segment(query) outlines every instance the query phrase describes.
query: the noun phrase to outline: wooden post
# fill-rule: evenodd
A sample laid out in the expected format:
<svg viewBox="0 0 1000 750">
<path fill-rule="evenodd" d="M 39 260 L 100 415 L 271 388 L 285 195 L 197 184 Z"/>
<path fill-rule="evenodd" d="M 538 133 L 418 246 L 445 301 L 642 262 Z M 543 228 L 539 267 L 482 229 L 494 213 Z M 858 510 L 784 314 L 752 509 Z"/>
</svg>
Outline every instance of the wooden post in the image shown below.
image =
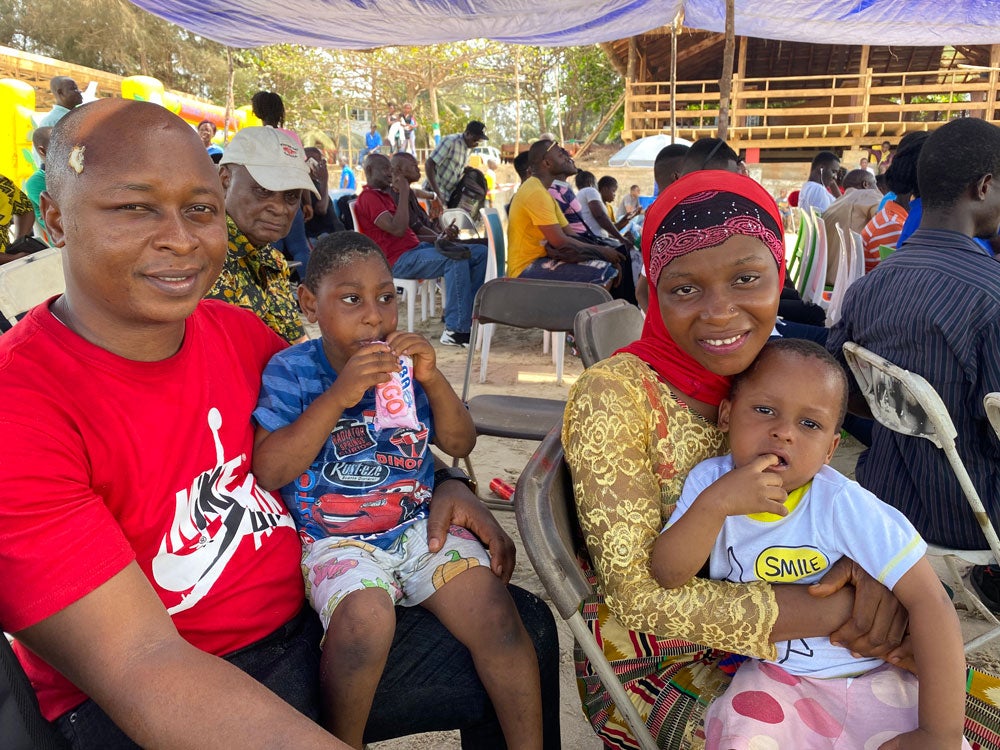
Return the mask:
<svg viewBox="0 0 1000 750">
<path fill-rule="evenodd" d="M 861 53 L 858 71 L 858 87 L 865 85 L 866 80 L 870 83 L 870 79 L 866 79 L 866 72 L 868 67 L 870 48 L 867 44 L 861 47 Z M 852 110 L 857 109 L 859 105 L 864 107 L 865 103 L 859 101 L 859 96 L 855 95 L 851 97 L 851 104 Z M 859 115 L 852 111 L 848 117 L 848 121 L 854 123 L 859 122 Z M 866 87 L 865 96 L 866 102 L 870 95 L 870 86 Z M 862 133 L 867 132 L 867 125 L 866 118 L 864 118 Z"/>
<path fill-rule="evenodd" d="M 728 138 L 729 115 L 735 48 L 734 18 L 735 14 L 735 0 L 726 0 L 725 44 L 722 73 L 719 83 L 720 96 L 719 113 L 717 121 L 717 137 L 724 140 Z"/>
<path fill-rule="evenodd" d="M 1000 69 L 1000 45 L 994 43 L 990 48 L 990 55 L 989 90 L 986 95 L 987 97 L 987 106 L 983 116 L 990 121 L 997 121 L 997 92 L 999 76 L 998 75 L 998 69 Z"/>
<path fill-rule="evenodd" d="M 637 81 L 636 68 L 638 54 L 636 40 L 634 36 L 628 40 L 628 55 L 625 79 L 625 108 L 623 118 L 623 136 L 631 140 L 633 128 L 633 122 L 635 118 L 634 105 L 632 98 L 635 90 L 634 85 Z"/>
<path fill-rule="evenodd" d="M 867 68 L 864 75 L 864 89 L 862 107 L 862 117 L 861 115 L 862 126 L 866 132 L 869 128 L 869 108 L 871 101 L 871 93 L 873 69 Z M 900 110 L 900 118 L 902 118 L 902 107 Z"/>
<path fill-rule="evenodd" d="M 681 18 L 679 14 L 674 20 L 671 30 L 671 49 L 670 72 L 670 110 L 671 132 L 671 144 L 676 143 L 676 94 L 677 72 L 677 39 Z"/>
<path fill-rule="evenodd" d="M 746 77 L 746 63 L 748 42 L 746 37 L 742 36 L 739 39 L 739 45 L 737 61 L 737 77 L 733 89 L 733 105 L 732 103 L 733 115 L 732 120 L 738 126 L 747 126 L 747 117 L 744 115 L 739 115 L 740 110 L 745 108 L 744 87 L 743 81 Z"/>
</svg>

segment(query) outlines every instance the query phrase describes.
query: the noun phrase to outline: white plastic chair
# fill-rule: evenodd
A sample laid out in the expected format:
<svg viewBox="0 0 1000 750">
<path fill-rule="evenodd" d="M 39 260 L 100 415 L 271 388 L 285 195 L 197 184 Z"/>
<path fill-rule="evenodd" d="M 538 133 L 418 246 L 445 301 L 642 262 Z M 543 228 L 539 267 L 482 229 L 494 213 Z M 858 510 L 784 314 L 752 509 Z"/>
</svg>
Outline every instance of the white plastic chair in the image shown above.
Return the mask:
<svg viewBox="0 0 1000 750">
<path fill-rule="evenodd" d="M 467 232 L 466 237 L 480 237 L 478 226 L 469 213 L 463 209 L 457 208 L 443 210 L 440 221 L 442 227 L 447 227 L 453 222 L 460 233 Z"/>
<path fill-rule="evenodd" d="M 803 209 L 797 208 L 799 215 L 799 234 L 788 265 L 788 273 L 797 291 L 802 295 L 805 289 L 806 278 L 812 262 L 815 245 L 816 226 L 811 212 Z"/>
<path fill-rule="evenodd" d="M 61 249 L 53 247 L 45 249 L 22 258 L 0 265 L 0 332 L 8 330 L 14 325 L 33 307 L 49 298 L 63 293 L 65 289 Z"/>
<path fill-rule="evenodd" d="M 850 233 L 853 255 L 852 266 L 851 283 L 865 275 L 865 266 L 864 243 L 863 238 L 861 234 L 852 230 Z"/>
<path fill-rule="evenodd" d="M 957 431 L 944 403 L 931 385 L 923 377 L 899 367 L 853 342 L 846 342 L 843 349 L 845 357 L 875 418 L 886 428 L 905 435 L 927 439 L 943 450 L 981 527 L 989 548 L 982 550 L 959 550 L 928 544 L 928 554 L 943 558 L 953 581 L 956 593 L 960 592 L 966 599 L 992 626 L 989 631 L 965 643 L 965 652 L 969 653 L 1000 636 L 1000 620 L 963 580 L 958 565 L 958 559 L 977 565 L 985 565 L 1000 560 L 1000 540 L 956 448 Z M 994 430 L 1000 425 L 1000 393 L 990 393 L 983 399 Z"/>
<path fill-rule="evenodd" d="M 819 305 L 825 309 L 829 305 L 823 295 L 826 280 L 828 247 L 826 233 L 826 226 L 816 211 L 812 208 L 811 222 L 815 231 L 811 263 L 808 264 L 804 290 L 802 294 L 803 300 Z"/>
<path fill-rule="evenodd" d="M 845 294 L 852 280 L 853 266 L 855 264 L 853 247 L 848 244 L 849 236 L 845 238 L 845 233 L 839 222 L 834 225 L 839 238 L 838 263 L 837 271 L 830 300 L 826 311 L 826 325 L 831 328 L 840 318 L 841 308 Z"/>
<path fill-rule="evenodd" d="M 502 223 L 498 209 L 490 207 L 482 210 L 486 232 L 488 248 L 488 254 L 485 281 L 506 276 L 506 249 Z M 488 322 L 480 327 L 475 345 L 481 352 L 479 382 L 485 384 L 489 353 L 493 333 L 496 325 Z"/>
</svg>

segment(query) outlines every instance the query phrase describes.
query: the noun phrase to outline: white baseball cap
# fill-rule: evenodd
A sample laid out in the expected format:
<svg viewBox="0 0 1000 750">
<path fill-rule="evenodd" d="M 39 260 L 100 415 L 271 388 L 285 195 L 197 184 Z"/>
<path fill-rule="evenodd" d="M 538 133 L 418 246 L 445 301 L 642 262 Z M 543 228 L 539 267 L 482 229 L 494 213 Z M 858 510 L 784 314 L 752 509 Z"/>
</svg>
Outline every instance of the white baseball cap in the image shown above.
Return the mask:
<svg viewBox="0 0 1000 750">
<path fill-rule="evenodd" d="M 225 149 L 219 164 L 236 164 L 244 166 L 256 182 L 265 189 L 276 192 L 298 189 L 309 190 L 319 196 L 306 163 L 302 146 L 283 131 L 268 126 L 256 126 L 240 129 Z"/>
</svg>

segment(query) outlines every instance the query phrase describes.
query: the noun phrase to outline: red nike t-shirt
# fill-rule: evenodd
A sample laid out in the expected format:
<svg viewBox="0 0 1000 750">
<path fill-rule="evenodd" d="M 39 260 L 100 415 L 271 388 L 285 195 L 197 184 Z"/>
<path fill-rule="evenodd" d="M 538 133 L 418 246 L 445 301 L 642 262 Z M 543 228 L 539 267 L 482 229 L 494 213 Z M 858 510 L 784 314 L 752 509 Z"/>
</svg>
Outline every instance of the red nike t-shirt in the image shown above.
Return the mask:
<svg viewBox="0 0 1000 750">
<path fill-rule="evenodd" d="M 51 616 L 109 580 L 134 559 L 144 571 L 185 640 L 206 651 L 221 656 L 251 644 L 289 621 L 303 605 L 303 583 L 299 570 L 300 544 L 292 521 L 277 495 L 261 490 L 250 473 L 253 432 L 251 413 L 256 405 L 263 365 L 286 344 L 250 313 L 222 302 L 204 301 L 186 322 L 185 340 L 177 354 L 160 362 L 137 362 L 121 358 L 82 339 L 59 322 L 49 311 L 51 301 L 36 308 L 0 340 L 0 443 L 4 451 L 0 475 L 0 627 L 13 633 Z M 15 646 L 47 718 L 53 719 L 84 701 L 85 696 L 31 651 Z"/>
</svg>

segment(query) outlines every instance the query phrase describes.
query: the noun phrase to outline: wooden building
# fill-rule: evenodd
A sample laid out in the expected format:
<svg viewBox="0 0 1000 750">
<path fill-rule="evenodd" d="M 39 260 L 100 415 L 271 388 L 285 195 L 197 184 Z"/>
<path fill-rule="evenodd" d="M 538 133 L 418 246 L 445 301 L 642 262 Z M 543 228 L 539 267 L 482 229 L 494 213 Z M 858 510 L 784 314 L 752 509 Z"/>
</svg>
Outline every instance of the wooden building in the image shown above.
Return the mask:
<svg viewBox="0 0 1000 750">
<path fill-rule="evenodd" d="M 800 149 L 862 150 L 887 140 L 895 144 L 905 132 L 933 129 L 951 119 L 965 115 L 1000 120 L 997 91 L 1000 86 L 1000 45 L 916 47 L 825 45 L 740 37 L 736 41 L 728 139 L 736 149 L 759 149 L 761 160 L 782 160 L 799 156 L 789 151 Z M 625 142 L 671 129 L 670 83 L 671 39 L 669 26 L 646 34 L 601 45 L 614 66 L 625 78 L 625 115 L 623 135 Z M 683 29 L 677 37 L 676 135 L 691 140 L 716 134 L 724 43 L 723 34 Z"/>
</svg>

